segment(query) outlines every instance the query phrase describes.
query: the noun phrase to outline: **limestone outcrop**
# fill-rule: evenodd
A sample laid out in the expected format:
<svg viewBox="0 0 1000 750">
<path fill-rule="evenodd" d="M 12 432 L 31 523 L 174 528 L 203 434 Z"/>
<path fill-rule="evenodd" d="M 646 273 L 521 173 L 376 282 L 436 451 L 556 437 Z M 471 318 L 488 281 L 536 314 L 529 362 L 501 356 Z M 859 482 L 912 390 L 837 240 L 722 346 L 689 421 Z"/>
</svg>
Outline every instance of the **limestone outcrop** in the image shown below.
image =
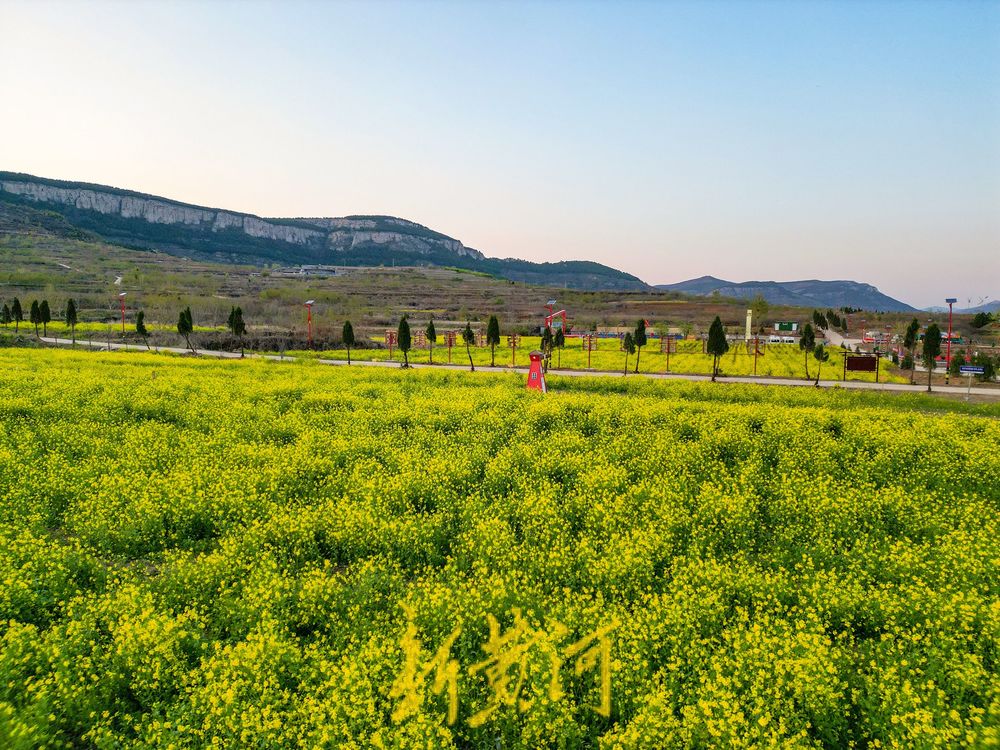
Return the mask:
<svg viewBox="0 0 1000 750">
<path fill-rule="evenodd" d="M 0 171 L 0 207 L 36 216 L 28 225 L 54 227 L 53 231 L 77 238 L 100 239 L 116 245 L 226 263 L 367 266 L 444 266 L 485 273 L 512 281 L 589 290 L 645 290 L 650 288 L 637 277 L 596 262 L 570 260 L 541 264 L 515 258 L 490 258 L 458 240 L 407 219 L 381 215 L 303 218 L 273 218 L 188 204 L 166 198 L 108 186 L 52 179 L 19 173 Z"/>
<path fill-rule="evenodd" d="M 364 217 L 287 219 L 266 219 L 252 215 L 192 206 L 167 200 L 87 187 L 64 187 L 29 180 L 3 179 L 0 183 L 0 191 L 34 203 L 60 204 L 82 210 L 165 225 L 174 224 L 212 232 L 237 231 L 252 237 L 300 245 L 322 245 L 333 251 L 355 250 L 366 245 L 389 246 L 398 251 L 422 255 L 444 251 L 460 257 L 483 258 L 483 254 L 465 246 L 459 241 L 432 231 L 416 223 L 394 217 Z"/>
</svg>

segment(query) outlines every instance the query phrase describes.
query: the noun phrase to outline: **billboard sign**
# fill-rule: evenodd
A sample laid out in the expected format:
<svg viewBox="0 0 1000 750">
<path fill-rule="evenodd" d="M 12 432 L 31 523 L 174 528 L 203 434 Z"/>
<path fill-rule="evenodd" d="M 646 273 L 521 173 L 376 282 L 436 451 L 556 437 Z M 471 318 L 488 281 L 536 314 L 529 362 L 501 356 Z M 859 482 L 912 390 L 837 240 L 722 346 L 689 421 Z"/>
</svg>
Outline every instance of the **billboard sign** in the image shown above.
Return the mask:
<svg viewBox="0 0 1000 750">
<path fill-rule="evenodd" d="M 860 355 L 854 356 L 849 354 L 845 359 L 845 363 L 846 371 L 851 372 L 876 372 L 878 365 L 878 358 L 874 356 Z"/>
</svg>

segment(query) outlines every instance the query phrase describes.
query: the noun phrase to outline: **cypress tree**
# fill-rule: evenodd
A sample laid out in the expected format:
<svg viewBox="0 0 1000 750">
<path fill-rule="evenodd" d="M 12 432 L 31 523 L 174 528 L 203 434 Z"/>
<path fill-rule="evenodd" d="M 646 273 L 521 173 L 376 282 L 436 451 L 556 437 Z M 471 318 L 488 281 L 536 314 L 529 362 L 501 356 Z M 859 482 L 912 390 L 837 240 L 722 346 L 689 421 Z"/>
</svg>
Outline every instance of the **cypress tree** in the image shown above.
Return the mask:
<svg viewBox="0 0 1000 750">
<path fill-rule="evenodd" d="M 931 379 L 932 373 L 936 366 L 936 358 L 941 354 L 941 332 L 937 324 L 932 324 L 925 330 L 922 354 L 923 362 L 928 372 L 927 391 L 931 393 Z"/>
<path fill-rule="evenodd" d="M 404 362 L 402 365 L 403 368 L 408 368 L 408 353 L 411 347 L 411 333 L 409 324 L 405 313 L 399 321 L 397 332 L 397 345 L 404 355 Z"/>
<path fill-rule="evenodd" d="M 814 358 L 818 361 L 817 370 L 817 374 L 815 382 L 816 387 L 819 387 L 821 365 L 829 360 L 829 353 L 822 343 L 816 346 L 813 353 Z"/>
<path fill-rule="evenodd" d="M 547 372 L 548 367 L 551 357 L 554 339 L 551 327 L 546 326 L 542 336 L 540 344 L 543 355 L 543 369 Z"/>
<path fill-rule="evenodd" d="M 52 321 L 50 308 L 47 300 L 43 299 L 40 305 L 40 320 L 43 326 L 43 336 L 47 336 L 47 323 Z"/>
<path fill-rule="evenodd" d="M 914 382 L 915 368 L 915 347 L 918 339 L 919 327 L 919 322 L 915 317 L 909 325 L 905 333 L 903 344 L 904 348 L 908 350 L 910 354 L 910 363 L 911 367 L 910 382 L 912 385 Z"/>
<path fill-rule="evenodd" d="M 231 310 L 227 323 L 227 325 L 233 335 L 238 338 L 241 350 L 241 359 L 244 355 L 243 338 L 246 332 L 246 326 L 243 317 L 241 307 L 235 305 Z"/>
<path fill-rule="evenodd" d="M 639 319 L 636 325 L 635 332 L 633 338 L 636 349 L 635 373 L 639 373 L 639 367 L 641 352 L 641 348 L 647 344 L 646 321 L 643 319 Z"/>
<path fill-rule="evenodd" d="M 11 308 L 11 314 L 15 323 L 15 332 L 18 332 L 19 328 L 19 323 L 24 320 L 23 310 L 19 299 L 15 297 L 13 300 Z"/>
<path fill-rule="evenodd" d="M 475 335 L 472 329 L 469 321 L 467 321 L 466 327 L 462 333 L 462 337 L 467 349 L 467 353 L 470 364 L 470 371 L 474 371 L 474 364 L 471 352 L 471 346 L 475 341 Z"/>
<path fill-rule="evenodd" d="M 150 349 L 148 340 L 149 332 L 144 323 L 144 312 L 140 309 L 137 313 L 136 318 L 135 327 L 137 334 L 141 336 L 148 350 Z"/>
<path fill-rule="evenodd" d="M 0 321 L 4 326 L 8 326 L 12 321 L 12 316 L 11 311 L 9 306 L 5 303 L 2 308 L 2 311 L 0 311 Z"/>
<path fill-rule="evenodd" d="M 425 332 L 427 340 L 429 344 L 429 360 L 432 365 L 433 362 L 433 350 L 437 340 L 437 335 L 433 319 L 432 317 L 429 321 Z"/>
<path fill-rule="evenodd" d="M 38 326 L 41 321 L 41 313 L 39 304 L 37 300 L 33 300 L 30 308 L 29 317 L 29 321 L 34 325 L 35 329 L 36 337 L 38 336 Z"/>
<path fill-rule="evenodd" d="M 190 307 L 186 307 L 179 315 L 177 327 L 178 333 L 184 337 L 188 346 L 193 352 L 194 350 L 190 342 L 190 336 L 193 331 L 193 320 Z"/>
<path fill-rule="evenodd" d="M 350 357 L 351 347 L 355 345 L 355 336 L 351 322 L 348 319 L 344 324 L 342 331 L 342 340 L 347 351 L 348 364 L 351 364 L 351 355 Z"/>
<path fill-rule="evenodd" d="M 565 345 L 565 336 L 561 327 L 556 330 L 554 338 L 554 345 L 557 350 L 558 348 L 558 354 L 557 367 L 561 367 L 561 352 Z"/>
<path fill-rule="evenodd" d="M 711 381 L 715 382 L 718 372 L 718 365 L 720 357 L 724 355 L 729 349 L 729 345 L 725 335 L 725 331 L 719 316 L 716 316 L 710 327 L 708 337 L 707 345 L 708 353 L 713 355 L 713 367 Z"/>
<path fill-rule="evenodd" d="M 487 344 L 491 349 L 491 367 L 495 367 L 495 348 L 500 342 L 500 328 L 498 320 L 495 315 L 491 315 L 488 322 L 486 337 Z"/>
<path fill-rule="evenodd" d="M 625 363 L 623 376 L 627 376 L 628 368 L 628 359 L 631 354 L 636 352 L 636 347 L 632 332 L 627 332 L 624 337 L 623 342 L 623 347 L 625 354 Z"/>
<path fill-rule="evenodd" d="M 77 311 L 75 303 L 73 299 L 69 299 L 67 303 L 65 316 L 67 325 L 71 328 L 72 343 L 75 345 L 75 327 L 77 323 Z"/>
<path fill-rule="evenodd" d="M 809 356 L 815 349 L 815 335 L 811 324 L 806 323 L 800 335 L 799 344 L 800 350 L 805 351 L 805 357 L 806 379 L 810 379 L 809 368 Z"/>
</svg>

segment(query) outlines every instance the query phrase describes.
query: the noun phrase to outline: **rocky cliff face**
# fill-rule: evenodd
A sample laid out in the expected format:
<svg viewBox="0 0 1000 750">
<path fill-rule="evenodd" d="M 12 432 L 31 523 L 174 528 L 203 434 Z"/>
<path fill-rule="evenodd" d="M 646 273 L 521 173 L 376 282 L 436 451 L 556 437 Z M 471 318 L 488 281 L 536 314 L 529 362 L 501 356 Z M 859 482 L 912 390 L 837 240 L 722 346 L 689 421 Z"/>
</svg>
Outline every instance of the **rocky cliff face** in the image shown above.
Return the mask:
<svg viewBox="0 0 1000 750">
<path fill-rule="evenodd" d="M 4 179 L 0 181 L 0 191 L 34 203 L 62 204 L 80 210 L 165 225 L 182 225 L 193 229 L 215 232 L 234 230 L 255 238 L 301 245 L 321 244 L 333 251 L 356 250 L 367 245 L 388 246 L 397 251 L 422 255 L 443 251 L 462 257 L 482 259 L 484 254 L 465 246 L 459 241 L 432 231 L 421 225 L 394 217 L 332 218 L 317 218 L 289 220 L 265 219 L 251 215 L 191 206 L 161 199 L 81 187 L 64 187 L 26 180 Z"/>
<path fill-rule="evenodd" d="M 307 244 L 310 240 L 325 239 L 325 232 L 269 222 L 254 216 L 201 208 L 156 199 L 139 197 L 82 188 L 66 188 L 37 183 L 12 180 L 0 180 L 0 190 L 34 202 L 53 203 L 128 219 L 138 219 L 157 224 L 178 224 L 215 231 L 235 229 L 253 237 L 270 239 L 297 244 Z"/>
<path fill-rule="evenodd" d="M 327 263 L 346 266 L 411 265 L 455 266 L 513 280 L 583 289 L 641 290 L 649 288 L 638 278 L 601 264 L 575 261 L 541 264 L 521 260 L 489 258 L 455 239 L 413 222 L 390 216 L 350 216 L 335 218 L 269 218 L 187 204 L 156 196 L 105 186 L 48 179 L 24 174 L 0 171 L 0 202 L 12 210 L 37 214 L 35 224 L 58 224 L 63 232 L 74 232 L 124 246 L 149 249 L 221 262 L 299 264 Z"/>
<path fill-rule="evenodd" d="M 328 238 L 328 246 L 334 250 L 359 249 L 369 244 L 376 245 L 391 245 L 408 252 L 420 255 L 429 255 L 439 248 L 461 257 L 468 257 L 480 259 L 484 257 L 481 252 L 465 247 L 461 242 L 451 239 L 435 239 L 397 232 L 375 231 L 340 231 L 331 232 Z"/>
<path fill-rule="evenodd" d="M 356 249 L 368 244 L 379 245 L 397 245 L 409 252 L 426 256 L 438 250 L 444 250 L 457 256 L 478 259 L 486 258 L 480 251 L 466 247 L 459 241 L 428 229 L 422 225 L 400 218 L 385 216 L 371 217 L 317 218 L 297 219 L 303 222 L 330 230 L 327 245 L 334 250 Z"/>
</svg>

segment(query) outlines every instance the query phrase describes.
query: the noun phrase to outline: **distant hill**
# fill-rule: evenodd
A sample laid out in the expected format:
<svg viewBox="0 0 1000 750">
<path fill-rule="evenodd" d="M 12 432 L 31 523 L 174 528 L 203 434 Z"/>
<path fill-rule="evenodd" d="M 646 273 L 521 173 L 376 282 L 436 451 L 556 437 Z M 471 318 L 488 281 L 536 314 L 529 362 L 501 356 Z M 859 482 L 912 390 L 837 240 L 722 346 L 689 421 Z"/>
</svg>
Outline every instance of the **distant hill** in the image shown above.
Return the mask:
<svg viewBox="0 0 1000 750">
<path fill-rule="evenodd" d="M 955 307 L 953 311 L 956 314 L 974 314 L 980 312 L 995 313 L 1000 311 L 1000 299 L 973 307 L 967 308 L 961 308 Z M 948 312 L 948 307 L 945 305 L 935 305 L 923 309 L 923 311 L 937 313 Z"/>
<path fill-rule="evenodd" d="M 961 310 L 962 313 L 974 314 L 979 312 L 992 313 L 1000 313 L 1000 300 L 994 300 L 994 301 L 978 305 L 978 306 Z"/>
<path fill-rule="evenodd" d="M 673 284 L 655 285 L 659 289 L 700 296 L 709 296 L 716 293 L 725 297 L 751 299 L 759 294 L 771 304 L 805 307 L 828 308 L 852 307 L 867 310 L 890 311 L 912 311 L 916 309 L 882 293 L 872 285 L 846 280 L 830 281 L 808 280 L 785 282 L 765 281 L 732 282 L 708 276 Z"/>
<path fill-rule="evenodd" d="M 552 263 L 535 263 L 518 259 L 491 258 L 457 240 L 412 221 L 390 216 L 350 216 L 335 218 L 265 218 L 245 213 L 198 206 L 138 192 L 94 184 L 48 179 L 25 174 L 0 171 L 0 207 L 7 206 L 0 216 L 9 231 L 33 227 L 64 235 L 98 237 L 110 243 L 208 260 L 245 263 L 318 264 L 353 266 L 448 266 L 487 273 L 508 280 L 588 290 L 647 290 L 651 287 L 636 277 L 596 262 L 571 260 Z"/>
</svg>

